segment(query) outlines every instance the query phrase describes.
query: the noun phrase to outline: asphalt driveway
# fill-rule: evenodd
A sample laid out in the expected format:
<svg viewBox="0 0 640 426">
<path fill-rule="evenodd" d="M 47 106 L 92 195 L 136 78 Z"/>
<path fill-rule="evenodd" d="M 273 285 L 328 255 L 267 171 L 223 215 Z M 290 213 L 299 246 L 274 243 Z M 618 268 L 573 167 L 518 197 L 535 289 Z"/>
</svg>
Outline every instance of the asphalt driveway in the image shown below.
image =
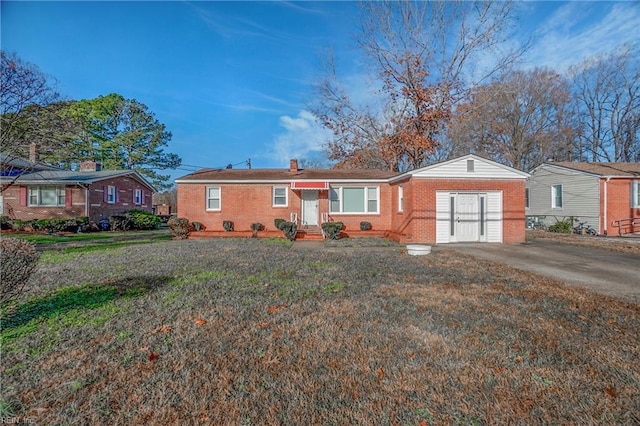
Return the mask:
<svg viewBox="0 0 640 426">
<path fill-rule="evenodd" d="M 632 254 L 616 252 L 598 248 L 585 247 L 545 240 L 536 240 L 527 243 L 518 245 L 496 244 L 452 244 L 446 248 L 504 264 L 520 269 L 555 278 L 568 284 L 581 286 L 593 291 L 625 300 L 631 302 L 640 304 L 640 256 Z"/>
</svg>

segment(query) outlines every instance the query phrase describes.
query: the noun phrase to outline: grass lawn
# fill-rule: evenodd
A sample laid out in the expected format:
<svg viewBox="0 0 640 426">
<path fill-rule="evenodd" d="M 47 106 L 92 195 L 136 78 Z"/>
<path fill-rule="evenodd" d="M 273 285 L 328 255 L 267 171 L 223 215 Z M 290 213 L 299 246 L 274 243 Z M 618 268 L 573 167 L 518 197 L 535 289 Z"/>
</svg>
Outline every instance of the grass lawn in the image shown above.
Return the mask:
<svg viewBox="0 0 640 426">
<path fill-rule="evenodd" d="M 322 251 L 297 249 L 283 240 L 221 239 L 152 242 L 62 254 L 44 253 L 26 297 L 2 311 L 2 345 L 0 417 L 28 419 L 34 424 L 514 424 L 638 424 L 640 420 L 640 307 L 564 285 L 535 275 L 467 257 L 439 247 L 429 256 L 412 257 L 393 244 L 333 242 Z"/>
</svg>

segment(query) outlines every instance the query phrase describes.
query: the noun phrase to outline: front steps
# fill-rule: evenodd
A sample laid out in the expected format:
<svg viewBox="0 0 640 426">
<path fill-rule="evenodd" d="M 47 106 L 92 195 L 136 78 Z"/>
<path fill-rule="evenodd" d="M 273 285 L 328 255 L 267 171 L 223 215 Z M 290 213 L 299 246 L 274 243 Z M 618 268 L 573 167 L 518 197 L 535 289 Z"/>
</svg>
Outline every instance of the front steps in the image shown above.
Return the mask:
<svg viewBox="0 0 640 426">
<path fill-rule="evenodd" d="M 295 240 L 316 241 L 323 240 L 322 230 L 318 227 L 304 227 L 297 230 L 296 236 Z"/>
</svg>

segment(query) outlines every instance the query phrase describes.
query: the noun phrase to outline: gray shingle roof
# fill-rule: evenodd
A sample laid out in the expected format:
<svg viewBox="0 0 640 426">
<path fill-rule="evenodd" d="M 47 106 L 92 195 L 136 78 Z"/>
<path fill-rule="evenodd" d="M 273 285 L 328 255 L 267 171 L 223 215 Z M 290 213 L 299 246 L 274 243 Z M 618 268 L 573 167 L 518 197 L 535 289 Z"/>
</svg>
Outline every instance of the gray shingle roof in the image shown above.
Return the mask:
<svg viewBox="0 0 640 426">
<path fill-rule="evenodd" d="M 296 172 L 292 172 L 287 169 L 203 169 L 177 179 L 178 182 L 201 181 L 280 181 L 303 180 L 385 180 L 398 174 L 394 172 L 372 169 L 301 169 Z"/>
<path fill-rule="evenodd" d="M 624 162 L 606 163 L 569 162 L 554 162 L 548 164 L 562 167 L 585 172 L 602 176 L 610 176 L 629 177 L 640 176 L 640 163 L 628 163 Z"/>
</svg>

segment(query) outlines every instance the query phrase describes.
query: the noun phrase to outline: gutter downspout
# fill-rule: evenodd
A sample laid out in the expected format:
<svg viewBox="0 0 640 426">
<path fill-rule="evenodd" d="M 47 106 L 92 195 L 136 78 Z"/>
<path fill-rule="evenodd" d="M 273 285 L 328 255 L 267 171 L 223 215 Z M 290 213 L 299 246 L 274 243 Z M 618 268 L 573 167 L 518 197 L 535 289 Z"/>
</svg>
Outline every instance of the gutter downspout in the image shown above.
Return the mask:
<svg viewBox="0 0 640 426">
<path fill-rule="evenodd" d="M 608 200 L 608 183 L 612 177 L 608 176 L 605 181 L 604 184 L 604 228 L 603 232 L 605 236 L 608 235 L 608 204 L 607 206 Z"/>
</svg>

